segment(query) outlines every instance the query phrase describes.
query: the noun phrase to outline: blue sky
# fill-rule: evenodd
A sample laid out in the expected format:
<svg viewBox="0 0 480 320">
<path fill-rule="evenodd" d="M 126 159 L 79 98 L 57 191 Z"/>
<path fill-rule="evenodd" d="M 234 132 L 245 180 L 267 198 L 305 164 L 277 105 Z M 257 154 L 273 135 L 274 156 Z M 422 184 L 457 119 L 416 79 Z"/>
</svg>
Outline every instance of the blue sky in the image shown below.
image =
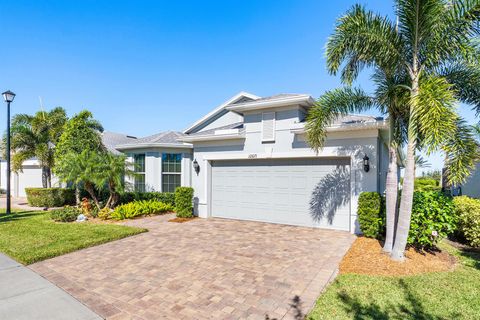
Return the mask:
<svg viewBox="0 0 480 320">
<path fill-rule="evenodd" d="M 46 110 L 61 105 L 71 115 L 85 108 L 90 109 L 107 130 L 143 136 L 170 129 L 181 130 L 233 95 L 242 90 L 263 96 L 284 92 L 307 93 L 317 96 L 340 84 L 338 78 L 328 74 L 325 67 L 324 46 L 337 18 L 357 1 L 280 0 L 175 1 L 11 1 L 1 0 L 0 27 L 2 38 L 0 90 L 10 89 L 18 94 L 12 106 L 12 113 L 32 113 L 39 110 L 39 96 Z M 393 15 L 392 4 L 389 0 L 359 1 L 372 9 L 383 14 Z M 441 167 L 441 157 L 435 156 L 430 159 L 435 169 Z M 0 131 L 5 129 L 5 111 L 0 110 Z M 462 107 L 462 112 L 473 124 L 474 113 Z M 369 89 L 368 77 L 364 75 L 359 80 L 359 84 Z"/>
</svg>

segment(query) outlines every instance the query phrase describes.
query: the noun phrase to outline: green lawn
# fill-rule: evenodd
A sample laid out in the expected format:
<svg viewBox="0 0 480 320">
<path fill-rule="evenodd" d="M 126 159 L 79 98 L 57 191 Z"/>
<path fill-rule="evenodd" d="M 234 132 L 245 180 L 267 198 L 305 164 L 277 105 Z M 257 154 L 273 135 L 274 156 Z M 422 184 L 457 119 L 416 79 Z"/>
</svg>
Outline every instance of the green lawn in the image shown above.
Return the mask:
<svg viewBox="0 0 480 320">
<path fill-rule="evenodd" d="M 463 252 L 443 243 L 443 248 L 458 256 L 461 264 L 454 272 L 433 273 L 414 276 L 392 278 L 391 277 L 356 275 L 351 274 L 341 275 L 334 282 L 318 300 L 314 309 L 306 319 L 421 319 L 426 320 L 449 319 L 480 319 L 480 253 Z"/>
<path fill-rule="evenodd" d="M 8 216 L 2 212 L 0 215 L 0 251 L 8 255 L 18 261 L 24 264 L 29 264 L 49 258 L 92 246 L 144 232 L 147 231 L 145 229 L 109 224 L 71 223 L 56 223 L 51 220 L 48 212 L 20 212 L 14 213 Z"/>
</svg>

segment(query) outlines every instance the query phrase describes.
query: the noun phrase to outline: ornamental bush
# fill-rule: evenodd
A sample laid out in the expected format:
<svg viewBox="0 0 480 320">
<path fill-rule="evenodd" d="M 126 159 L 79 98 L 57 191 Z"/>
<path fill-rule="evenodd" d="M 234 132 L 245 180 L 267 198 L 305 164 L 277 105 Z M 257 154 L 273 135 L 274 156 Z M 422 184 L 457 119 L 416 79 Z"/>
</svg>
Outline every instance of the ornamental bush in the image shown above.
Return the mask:
<svg viewBox="0 0 480 320">
<path fill-rule="evenodd" d="M 174 211 L 174 207 L 172 205 L 161 202 L 154 200 L 143 200 L 141 201 L 135 201 L 118 206 L 115 209 L 109 216 L 113 219 L 120 220 L 132 218 L 139 216 L 151 215 L 156 214 L 161 214 Z"/>
<path fill-rule="evenodd" d="M 193 217 L 193 201 L 194 189 L 190 187 L 177 187 L 175 191 L 176 217 L 187 218 Z"/>
<path fill-rule="evenodd" d="M 472 198 L 466 196 L 454 197 L 455 213 L 457 217 L 458 221 L 457 226 L 457 232 L 462 239 L 469 245 L 473 247 L 480 247 L 480 200 Z"/>
<path fill-rule="evenodd" d="M 52 220 L 59 222 L 72 222 L 76 220 L 78 216 L 82 213 L 79 209 L 75 207 L 65 206 L 64 208 L 60 209 L 53 210 L 50 212 L 50 216 Z"/>
<path fill-rule="evenodd" d="M 167 192 L 123 192 L 120 196 L 119 204 L 123 204 L 135 201 L 148 200 L 154 200 L 175 206 L 175 194 Z"/>
<path fill-rule="evenodd" d="M 421 248 L 432 248 L 442 239 L 454 232 L 456 228 L 455 208 L 451 197 L 447 196 L 440 192 L 415 192 L 413 198 L 413 204 L 410 230 L 408 238 L 408 244 Z"/>
<path fill-rule="evenodd" d="M 73 189 L 57 188 L 26 188 L 25 191 L 26 191 L 27 199 L 29 205 L 35 207 L 60 207 L 66 205 L 73 204 L 75 201 L 75 194 Z"/>
<path fill-rule="evenodd" d="M 426 178 L 416 178 L 414 184 L 415 191 L 420 191 L 418 192 L 427 191 L 437 191 L 437 192 L 441 191 L 441 188 L 439 180 L 432 179 Z"/>
<path fill-rule="evenodd" d="M 358 217 L 360 228 L 362 232 L 365 237 L 374 238 L 379 238 L 383 235 L 384 231 L 384 224 L 385 217 L 383 200 L 381 195 L 377 192 L 362 192 L 359 197 L 358 204 Z"/>
</svg>

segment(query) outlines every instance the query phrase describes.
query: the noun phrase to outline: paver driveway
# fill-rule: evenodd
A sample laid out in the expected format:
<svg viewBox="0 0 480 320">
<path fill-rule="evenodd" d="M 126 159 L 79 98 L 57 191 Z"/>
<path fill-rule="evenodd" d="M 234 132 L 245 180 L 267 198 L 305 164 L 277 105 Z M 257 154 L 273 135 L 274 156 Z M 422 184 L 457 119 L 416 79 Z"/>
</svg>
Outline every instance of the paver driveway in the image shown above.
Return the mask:
<svg viewBox="0 0 480 320">
<path fill-rule="evenodd" d="M 266 314 L 270 318 L 285 319 L 294 317 L 296 310 L 290 307 L 295 296 L 299 297 L 301 310 L 306 313 L 337 268 L 338 264 L 354 239 L 353 235 L 343 232 L 262 223 L 216 219 L 198 219 L 182 224 L 166 221 L 173 216 L 158 216 L 129 222 L 131 224 L 148 228 L 149 232 L 106 244 L 86 249 L 31 265 L 32 269 L 64 289 L 100 315 L 109 319 L 265 319 Z"/>
</svg>

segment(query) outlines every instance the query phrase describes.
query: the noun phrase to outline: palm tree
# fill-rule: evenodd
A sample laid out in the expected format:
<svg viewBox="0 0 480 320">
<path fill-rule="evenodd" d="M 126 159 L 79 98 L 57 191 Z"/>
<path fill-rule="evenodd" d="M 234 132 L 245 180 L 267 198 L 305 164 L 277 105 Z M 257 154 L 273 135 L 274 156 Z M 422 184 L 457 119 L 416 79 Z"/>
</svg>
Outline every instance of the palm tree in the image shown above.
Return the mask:
<svg viewBox="0 0 480 320">
<path fill-rule="evenodd" d="M 42 170 L 42 184 L 44 188 L 51 187 L 51 172 L 54 165 L 54 150 L 66 122 L 67 118 L 65 110 L 61 106 L 48 111 L 39 111 L 34 115 L 20 114 L 13 116 L 11 131 L 13 156 L 12 159 L 14 171 L 21 171 L 23 162 L 28 159 L 33 158 L 37 158 L 40 163 Z"/>
<path fill-rule="evenodd" d="M 98 171 L 95 172 L 94 179 L 97 188 L 107 187 L 109 191 L 109 197 L 104 207 L 113 208 L 118 201 L 120 192 L 124 191 L 124 176 L 132 176 L 135 174 L 133 170 L 131 170 L 132 164 L 128 163 L 125 155 L 116 155 L 109 152 L 108 153 L 100 154 L 97 160 L 98 164 Z"/>
<path fill-rule="evenodd" d="M 476 148 L 472 148 L 472 133 L 455 111 L 455 106 L 458 98 L 469 103 L 480 100 L 475 95 L 474 85 L 470 84 L 465 91 L 460 90 L 460 83 L 467 78 L 469 73 L 478 75 L 478 49 L 472 42 L 472 38 L 479 33 L 480 0 L 459 0 L 455 1 L 435 0 L 395 0 L 398 24 L 366 10 L 362 6 L 356 5 L 340 19 L 333 34 L 327 43 L 327 63 L 330 73 L 335 74 L 342 68 L 341 78 L 344 83 L 352 83 L 364 67 L 374 67 L 382 70 L 393 69 L 397 75 L 406 75 L 405 83 L 400 85 L 408 90 L 408 101 L 403 112 L 407 117 L 406 126 L 407 152 L 402 195 L 392 254 L 393 259 L 402 261 L 408 235 L 413 198 L 415 169 L 415 154 L 418 149 L 422 149 L 429 153 L 440 149 L 446 153 L 450 169 L 447 177 L 453 182 L 461 182 L 467 177 L 477 155 Z M 454 78 L 452 70 L 462 71 L 463 76 Z"/>
<path fill-rule="evenodd" d="M 360 89 L 354 89 L 346 87 L 328 92 L 321 97 L 309 113 L 306 126 L 307 130 L 307 138 L 311 146 L 317 151 L 322 147 L 326 136 L 326 127 L 337 117 L 353 112 L 361 112 L 371 108 L 375 108 L 382 113 L 388 115 L 390 128 L 389 141 L 389 163 L 386 180 L 386 216 L 387 222 L 386 239 L 384 247 L 384 252 L 391 252 L 393 245 L 393 239 L 396 216 L 398 188 L 398 166 L 397 162 L 398 154 L 397 150 L 402 146 L 405 139 L 405 124 L 406 118 L 402 111 L 404 110 L 403 105 L 407 102 L 408 92 L 402 85 L 403 79 L 396 76 L 392 71 L 385 68 L 385 70 L 377 69 L 372 78 L 376 86 L 374 94 L 370 96 Z"/>
<path fill-rule="evenodd" d="M 70 152 L 62 156 L 62 161 L 58 163 L 55 169 L 55 173 L 62 181 L 72 183 L 77 188 L 82 184 L 94 202 L 97 208 L 101 209 L 100 203 L 95 193 L 95 189 L 98 172 L 105 168 L 100 163 L 100 156 L 97 152 L 86 149 L 79 153 Z"/>
</svg>

